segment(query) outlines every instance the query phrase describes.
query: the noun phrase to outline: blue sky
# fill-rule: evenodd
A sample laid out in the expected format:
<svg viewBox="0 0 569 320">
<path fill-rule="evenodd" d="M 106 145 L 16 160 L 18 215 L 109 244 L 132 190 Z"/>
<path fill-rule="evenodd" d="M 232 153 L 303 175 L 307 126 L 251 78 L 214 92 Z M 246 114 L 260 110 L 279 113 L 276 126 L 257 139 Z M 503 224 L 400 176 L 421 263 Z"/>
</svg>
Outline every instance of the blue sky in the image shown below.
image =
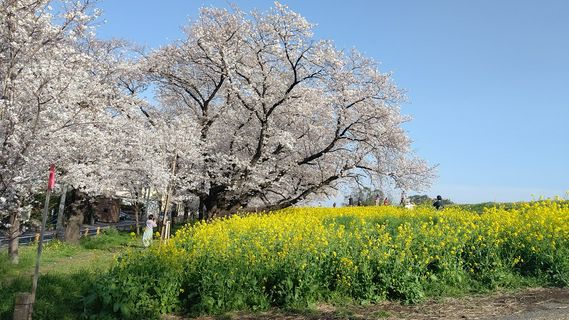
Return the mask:
<svg viewBox="0 0 569 320">
<path fill-rule="evenodd" d="M 569 13 L 569 1 L 460 0 L 320 1 L 280 1 L 316 24 L 315 37 L 333 40 L 339 48 L 355 48 L 380 62 L 382 71 L 391 71 L 397 84 L 407 91 L 408 101 L 402 107 L 403 113 L 410 115 L 415 119 L 405 126 L 414 142 L 415 153 L 433 164 L 438 164 L 438 178 L 426 193 L 432 196 L 439 194 L 456 202 L 465 203 L 492 201 L 522 201 L 537 197 L 563 196 L 569 188 Z M 245 10 L 256 8 L 263 11 L 272 6 L 272 1 L 101 0 L 98 6 L 104 10 L 103 19 L 108 21 L 98 29 L 102 38 L 119 37 L 154 48 L 182 37 L 180 27 L 197 16 L 201 6 L 228 7 L 231 2 Z"/>
</svg>

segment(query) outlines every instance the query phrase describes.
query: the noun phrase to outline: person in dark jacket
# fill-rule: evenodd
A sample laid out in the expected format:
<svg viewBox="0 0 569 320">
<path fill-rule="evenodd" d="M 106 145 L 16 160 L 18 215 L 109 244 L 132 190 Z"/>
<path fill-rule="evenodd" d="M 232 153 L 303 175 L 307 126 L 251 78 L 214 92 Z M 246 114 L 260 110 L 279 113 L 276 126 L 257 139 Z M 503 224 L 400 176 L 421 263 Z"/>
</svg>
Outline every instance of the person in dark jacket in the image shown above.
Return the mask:
<svg viewBox="0 0 569 320">
<path fill-rule="evenodd" d="M 439 195 L 438 195 L 434 203 L 433 204 L 434 207 L 438 210 L 444 209 L 443 208 L 443 200 L 441 196 Z"/>
</svg>

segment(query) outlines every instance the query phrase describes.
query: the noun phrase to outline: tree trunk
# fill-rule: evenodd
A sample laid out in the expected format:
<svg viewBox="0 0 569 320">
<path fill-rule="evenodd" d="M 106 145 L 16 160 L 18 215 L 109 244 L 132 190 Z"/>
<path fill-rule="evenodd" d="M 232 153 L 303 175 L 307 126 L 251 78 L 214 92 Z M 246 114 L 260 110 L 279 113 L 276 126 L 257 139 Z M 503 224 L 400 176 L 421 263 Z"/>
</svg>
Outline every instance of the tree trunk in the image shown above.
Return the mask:
<svg viewBox="0 0 569 320">
<path fill-rule="evenodd" d="M 64 232 L 65 232 L 64 238 L 66 242 L 73 243 L 78 243 L 80 236 L 80 229 L 83 223 L 84 215 L 87 205 L 86 195 L 78 190 L 74 188 L 72 196 L 72 202 L 70 206 L 71 213 L 67 219 L 67 224 Z"/>
<path fill-rule="evenodd" d="M 20 223 L 17 212 L 12 212 L 9 218 L 10 228 L 8 234 L 9 243 L 8 248 L 9 257 L 12 264 L 19 264 L 19 256 L 18 251 L 19 245 L 20 227 Z"/>
<path fill-rule="evenodd" d="M 212 186 L 210 190 L 208 195 L 203 198 L 203 205 L 205 212 L 205 219 L 211 219 L 217 217 L 221 217 L 231 215 L 238 206 L 230 204 L 224 197 L 226 190 L 226 186 L 218 185 L 216 186 Z"/>
<path fill-rule="evenodd" d="M 183 220 L 185 224 L 188 220 L 188 218 L 190 207 L 190 201 L 187 200 L 183 202 L 184 206 L 184 207 L 183 211 L 184 209 Z"/>
<path fill-rule="evenodd" d="M 140 232 L 139 229 L 139 216 L 140 210 L 138 201 L 138 197 L 137 197 L 134 208 L 135 215 L 136 229 L 136 233 L 138 236 Z"/>
<path fill-rule="evenodd" d="M 67 243 L 78 244 L 81 236 L 81 227 L 83 223 L 83 219 L 84 217 L 82 212 L 78 212 L 70 217 L 68 221 L 67 226 L 65 230 L 65 240 Z"/>
<path fill-rule="evenodd" d="M 150 194 L 151 190 L 148 186 L 145 192 L 145 197 L 144 202 L 145 200 L 145 206 L 144 211 L 146 219 L 147 218 L 149 213 L 148 210 L 149 210 L 150 198 Z"/>
<path fill-rule="evenodd" d="M 63 221 L 65 205 L 67 189 L 67 185 L 63 186 L 62 194 L 60 200 L 57 219 L 56 230 L 56 237 L 60 239 L 63 237 L 64 232 L 63 225 Z"/>
<path fill-rule="evenodd" d="M 207 218 L 205 212 L 205 199 L 201 196 L 199 197 L 198 214 L 198 220 L 203 220 Z"/>
</svg>

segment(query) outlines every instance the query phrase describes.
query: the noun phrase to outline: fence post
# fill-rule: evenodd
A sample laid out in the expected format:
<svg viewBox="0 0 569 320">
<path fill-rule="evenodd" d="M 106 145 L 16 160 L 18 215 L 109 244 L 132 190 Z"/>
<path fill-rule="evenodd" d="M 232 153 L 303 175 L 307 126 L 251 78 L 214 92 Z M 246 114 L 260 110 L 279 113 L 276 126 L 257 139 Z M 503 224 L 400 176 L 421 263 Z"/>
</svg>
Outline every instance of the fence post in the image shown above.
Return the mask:
<svg viewBox="0 0 569 320">
<path fill-rule="evenodd" d="M 15 303 L 15 307 L 13 315 L 13 320 L 27 320 L 31 319 L 32 303 L 33 305 L 32 296 L 30 293 L 20 293 L 16 295 Z"/>
</svg>

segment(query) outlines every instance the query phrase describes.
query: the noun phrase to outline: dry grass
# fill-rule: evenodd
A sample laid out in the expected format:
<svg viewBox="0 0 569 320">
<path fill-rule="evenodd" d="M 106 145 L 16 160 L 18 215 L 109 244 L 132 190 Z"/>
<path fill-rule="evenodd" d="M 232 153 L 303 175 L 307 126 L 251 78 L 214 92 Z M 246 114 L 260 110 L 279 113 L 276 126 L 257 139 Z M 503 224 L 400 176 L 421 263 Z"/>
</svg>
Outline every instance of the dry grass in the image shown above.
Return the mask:
<svg viewBox="0 0 569 320">
<path fill-rule="evenodd" d="M 275 310 L 259 313 L 247 313 L 243 312 L 231 313 L 219 316 L 204 316 L 191 319 L 198 320 L 228 320 L 238 319 L 245 320 L 260 319 L 283 320 L 338 320 L 342 319 L 351 320 L 375 320 L 382 319 L 393 320 L 397 319 L 410 320 L 422 320 L 487 319 L 569 319 L 569 288 L 532 288 L 510 293 L 499 293 L 488 295 L 477 295 L 459 298 L 446 298 L 438 300 L 429 300 L 423 303 L 415 305 L 404 305 L 394 302 L 383 302 L 378 304 L 365 306 L 345 306 L 339 307 L 328 304 L 321 304 L 312 310 L 295 313 Z M 184 317 L 169 316 L 163 319 L 189 319 Z"/>
</svg>

